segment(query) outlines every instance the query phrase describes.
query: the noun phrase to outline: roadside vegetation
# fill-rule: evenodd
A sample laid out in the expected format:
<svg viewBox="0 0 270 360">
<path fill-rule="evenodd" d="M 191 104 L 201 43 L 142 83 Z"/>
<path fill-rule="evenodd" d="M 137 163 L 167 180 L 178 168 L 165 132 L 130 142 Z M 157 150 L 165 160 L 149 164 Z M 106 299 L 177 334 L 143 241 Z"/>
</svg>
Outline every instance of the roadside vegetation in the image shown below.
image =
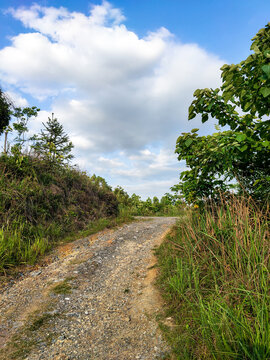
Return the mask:
<svg viewBox="0 0 270 360">
<path fill-rule="evenodd" d="M 0 270 L 23 263 L 33 263 L 50 248 L 65 237 L 83 230 L 90 233 L 94 223 L 102 226 L 100 219 L 113 218 L 118 215 L 118 202 L 112 191 L 106 187 L 98 184 L 84 173 L 67 166 L 53 166 L 48 161 L 27 155 L 18 164 L 16 157 L 4 155 L 0 157 L 0 241 Z M 109 223 L 103 221 L 104 226 Z"/>
<path fill-rule="evenodd" d="M 209 115 L 217 120 L 217 133 L 205 137 L 198 135 L 198 128 L 183 134 L 177 139 L 176 150 L 179 160 L 186 160 L 189 169 L 180 175 L 180 183 L 173 188 L 182 193 L 189 206 L 170 235 L 157 251 L 160 273 L 158 282 L 166 302 L 164 318 L 160 323 L 177 359 L 210 359 L 221 360 L 225 359 L 264 360 L 270 359 L 270 276 L 269 220 L 270 168 L 270 121 L 267 117 L 270 111 L 270 24 L 260 30 L 252 40 L 252 54 L 239 64 L 225 65 L 221 68 L 223 84 L 220 89 L 197 89 L 194 94 L 195 99 L 189 109 L 189 120 L 198 114 L 202 116 L 202 122 L 207 121 Z M 168 317 L 173 319 L 173 324 L 165 321 Z M 227 131 L 221 131 L 221 127 L 227 125 Z"/>
<path fill-rule="evenodd" d="M 56 118 L 49 118 L 40 133 L 29 138 L 27 136 L 27 124 L 31 116 L 37 116 L 39 109 L 35 108 L 14 108 L 1 92 L 1 98 L 6 107 L 2 106 L 2 111 L 6 110 L 6 116 L 1 118 L 5 120 L 1 125 L 0 132 L 4 133 L 4 151 L 0 157 L 0 272 L 4 272 L 8 269 L 20 264 L 32 264 L 60 241 L 82 235 L 90 234 L 107 226 L 111 226 L 124 220 L 117 218 L 119 213 L 117 200 L 110 186 L 101 178 L 94 175 L 90 177 L 76 168 L 69 165 L 69 161 L 72 157 L 71 151 L 73 146 L 63 128 Z M 8 140 L 12 136 L 12 147 Z"/>
<path fill-rule="evenodd" d="M 71 241 L 76 238 L 89 235 L 106 228 L 112 227 L 132 219 L 134 215 L 178 215 L 183 209 L 183 203 L 177 195 L 167 194 L 160 200 L 155 198 L 142 201 L 138 195 L 129 196 L 120 186 L 113 190 L 102 177 L 94 175 L 90 177 L 75 166 L 70 166 L 70 161 L 73 157 L 72 152 L 73 145 L 64 131 L 63 127 L 53 114 L 43 126 L 40 133 L 32 136 L 28 136 L 28 124 L 30 119 L 38 115 L 39 109 L 35 107 L 19 108 L 14 107 L 11 100 L 0 90 L 0 133 L 3 137 L 3 151 L 0 157 L 0 272 L 5 272 L 21 264 L 33 264 L 42 256 L 60 242 Z"/>
<path fill-rule="evenodd" d="M 225 201 L 220 205 L 213 205 L 208 207 L 203 211 L 187 211 L 185 216 L 181 219 L 171 235 L 158 250 L 160 273 L 159 283 L 167 304 L 166 317 L 173 317 L 175 324 L 172 328 L 163 325 L 163 329 L 178 359 L 270 359 L 270 329 L 269 324 L 270 296 L 269 291 L 270 287 L 269 272 L 270 267 L 269 246 L 269 213 L 259 211 L 254 204 L 250 203 L 243 199 L 236 197 L 229 201 Z"/>
<path fill-rule="evenodd" d="M 160 199 L 154 196 L 152 200 L 149 196 L 145 201 L 141 199 L 141 197 L 135 194 L 129 195 L 124 189 L 118 186 L 114 189 L 114 193 L 119 203 L 119 208 L 120 214 L 128 214 L 132 216 L 179 216 L 183 214 L 185 210 L 186 205 L 181 196 L 176 191 L 171 193 L 167 193 Z"/>
</svg>

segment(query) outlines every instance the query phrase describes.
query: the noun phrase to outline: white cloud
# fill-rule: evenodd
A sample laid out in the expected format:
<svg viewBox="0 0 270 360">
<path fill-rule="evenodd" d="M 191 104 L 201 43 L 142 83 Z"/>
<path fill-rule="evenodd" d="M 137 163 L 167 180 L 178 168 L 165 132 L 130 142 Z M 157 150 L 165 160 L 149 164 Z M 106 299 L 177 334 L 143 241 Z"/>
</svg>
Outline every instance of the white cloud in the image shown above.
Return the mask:
<svg viewBox="0 0 270 360">
<path fill-rule="evenodd" d="M 26 99 L 16 92 L 12 91 L 6 91 L 7 96 L 11 99 L 12 99 L 12 102 L 15 107 L 26 107 L 28 106 L 28 102 L 27 99 Z"/>
<path fill-rule="evenodd" d="M 86 15 L 78 12 L 70 12 L 64 8 L 48 8 L 37 5 L 27 8 L 9 9 L 12 16 L 22 22 L 29 32 L 19 34 L 11 39 L 11 45 L 0 50 L 0 79 L 11 86 L 24 97 L 28 94 L 35 98 L 52 102 L 46 117 L 53 111 L 71 137 L 76 147 L 75 151 L 78 161 L 92 173 L 96 170 L 101 170 L 102 174 L 119 183 L 124 179 L 146 181 L 159 177 L 163 179 L 163 184 L 176 178 L 180 167 L 173 152 L 175 141 L 181 132 L 198 126 L 198 120 L 187 123 L 187 110 L 192 98 L 193 91 L 200 87 L 215 87 L 219 85 L 219 68 L 224 62 L 195 44 L 182 44 L 164 27 L 141 38 L 123 24 L 125 18 L 121 10 L 115 8 L 105 0 L 101 5 L 92 6 L 90 13 Z M 116 152 L 121 160 L 113 158 Z"/>
<path fill-rule="evenodd" d="M 112 20 L 112 24 L 114 25 L 119 24 L 125 20 L 125 17 L 119 9 L 113 8 L 111 4 L 107 1 L 103 1 L 102 5 L 96 5 L 92 7 L 91 14 L 91 23 L 95 25 L 99 25 L 102 26 L 109 22 L 108 21 L 108 20 Z"/>
<path fill-rule="evenodd" d="M 102 163 L 106 166 L 112 167 L 113 168 L 125 166 L 123 165 L 125 164 L 117 159 L 109 159 L 102 156 L 98 158 L 98 161 Z"/>
</svg>

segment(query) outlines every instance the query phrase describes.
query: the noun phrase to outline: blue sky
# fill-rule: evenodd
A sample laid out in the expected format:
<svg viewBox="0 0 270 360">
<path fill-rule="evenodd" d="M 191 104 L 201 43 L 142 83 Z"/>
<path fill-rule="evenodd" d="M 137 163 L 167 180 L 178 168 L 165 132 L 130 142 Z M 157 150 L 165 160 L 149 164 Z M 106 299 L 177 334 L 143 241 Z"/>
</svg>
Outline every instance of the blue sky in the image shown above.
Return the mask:
<svg viewBox="0 0 270 360">
<path fill-rule="evenodd" d="M 38 105 L 42 110 L 38 119 L 32 121 L 30 127 L 32 132 L 38 132 L 42 123 L 53 111 L 70 135 L 75 145 L 75 161 L 83 170 L 103 176 L 112 186 L 121 185 L 130 193 L 135 192 L 144 197 L 164 194 L 178 181 L 179 173 L 186 165 L 177 161 L 174 152 L 175 141 L 180 133 L 199 126 L 204 134 L 213 132 L 213 122 L 201 126 L 198 118 L 191 122 L 187 122 L 187 109 L 192 99 L 193 90 L 200 87 L 217 87 L 220 83 L 220 66 L 224 63 L 237 63 L 249 55 L 250 40 L 270 19 L 270 2 L 265 0 L 247 1 L 218 1 L 134 0 L 97 1 L 45 0 L 33 2 L 28 0 L 0 0 L 0 85 L 20 106 Z"/>
<path fill-rule="evenodd" d="M 116 0 L 111 2 L 115 7 L 122 9 L 126 18 L 125 22 L 130 30 L 134 30 L 138 35 L 143 36 L 150 30 L 152 31 L 163 26 L 170 30 L 173 33 L 183 42 L 194 42 L 199 44 L 207 50 L 215 53 L 231 62 L 238 62 L 248 54 L 251 39 L 259 28 L 263 27 L 270 20 L 270 2 L 266 0 L 206 0 L 208 1 L 196 0 L 185 1 L 181 0 Z M 92 4 L 97 4 L 101 3 L 97 1 L 73 0 L 39 0 L 35 1 L 29 0 L 0 0 L 0 6 L 3 11 L 10 7 L 30 6 L 35 3 L 45 6 L 52 6 L 56 7 L 63 6 L 72 11 L 76 11 L 87 13 Z M 0 22 L 1 36 L 0 45 L 7 44 L 6 36 L 14 35 L 19 31 L 25 31 L 21 25 L 17 22 L 12 20 L 10 16 L 4 16 L 1 14 Z"/>
</svg>

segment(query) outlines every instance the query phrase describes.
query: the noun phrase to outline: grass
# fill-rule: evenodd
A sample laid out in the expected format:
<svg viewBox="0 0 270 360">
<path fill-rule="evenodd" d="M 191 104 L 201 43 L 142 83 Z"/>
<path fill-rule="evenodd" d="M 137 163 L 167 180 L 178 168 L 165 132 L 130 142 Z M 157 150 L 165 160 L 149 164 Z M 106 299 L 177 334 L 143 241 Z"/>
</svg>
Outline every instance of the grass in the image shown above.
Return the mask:
<svg viewBox="0 0 270 360">
<path fill-rule="evenodd" d="M 72 289 L 71 285 L 69 284 L 69 280 L 71 279 L 64 279 L 66 280 L 62 281 L 51 288 L 51 292 L 55 294 L 67 294 L 71 293 L 71 289 Z"/>
<path fill-rule="evenodd" d="M 161 323 L 164 333 L 172 346 L 173 352 L 177 359 L 212 359 L 219 360 L 223 359 L 264 360 L 270 359 L 270 321 L 269 317 L 270 303 L 270 281 L 269 274 L 270 264 L 269 241 L 269 214 L 266 210 L 264 214 L 248 201 L 236 198 L 229 202 L 224 202 L 219 206 L 213 206 L 202 212 L 188 211 L 185 217 L 178 223 L 173 232 L 157 251 L 160 272 L 159 285 L 166 300 L 167 306 L 165 316 L 173 316 L 175 326 L 171 327 Z"/>
<path fill-rule="evenodd" d="M 19 332 L 15 333 L 2 351 L 0 355 L 0 359 L 6 360 L 7 359 L 13 360 L 18 359 L 25 359 L 32 350 L 38 346 L 39 342 L 45 343 L 49 346 L 53 340 L 57 335 L 51 328 L 54 324 L 55 318 L 59 316 L 58 314 L 53 314 L 41 310 L 35 312 L 28 317 L 26 325 Z M 36 331 L 42 329 L 41 333 Z"/>
<path fill-rule="evenodd" d="M 18 221 L 15 223 L 4 228 L 0 229 L 0 272 L 4 273 L 21 264 L 29 264 L 33 265 L 37 262 L 46 254 L 57 245 L 70 242 L 80 238 L 89 236 L 107 228 L 113 228 L 121 224 L 129 222 L 133 220 L 131 216 L 122 214 L 121 216 L 110 218 L 103 218 L 92 221 L 81 231 L 74 231 L 65 236 L 61 236 L 61 232 L 52 228 L 48 229 L 40 227 L 34 237 L 27 239 L 25 229 L 27 227 L 25 223 Z"/>
<path fill-rule="evenodd" d="M 79 236 L 80 232 L 90 234 L 117 221 L 112 219 L 118 217 L 118 202 L 110 187 L 106 183 L 104 179 L 93 177 L 89 177 L 84 173 L 74 168 L 57 164 L 53 165 L 44 159 L 20 154 L 19 158 L 15 156 L 1 154 L 0 159 L 0 273 L 20 264 L 33 264 L 43 255 L 65 237 Z"/>
<path fill-rule="evenodd" d="M 25 263 L 33 264 L 36 262 L 37 258 L 43 255 L 51 248 L 51 243 L 50 245 L 47 236 L 42 237 L 37 234 L 31 239 L 27 239 L 24 233 L 25 227 L 26 227 L 25 223 L 16 222 L 15 224 L 5 226 L 0 229 L 0 272 L 7 268 L 13 267 L 18 264 Z"/>
</svg>

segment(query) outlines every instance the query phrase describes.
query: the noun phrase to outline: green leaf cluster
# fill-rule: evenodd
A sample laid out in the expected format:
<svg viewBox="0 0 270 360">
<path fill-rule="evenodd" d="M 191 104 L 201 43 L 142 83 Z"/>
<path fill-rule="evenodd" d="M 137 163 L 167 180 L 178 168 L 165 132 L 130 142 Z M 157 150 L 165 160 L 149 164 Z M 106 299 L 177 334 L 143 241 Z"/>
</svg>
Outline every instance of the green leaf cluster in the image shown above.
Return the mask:
<svg viewBox="0 0 270 360">
<path fill-rule="evenodd" d="M 270 24 L 267 24 L 252 40 L 251 50 L 254 52 L 245 60 L 238 64 L 224 65 L 221 69 L 222 87 L 215 89 L 197 89 L 194 93 L 194 99 L 189 108 L 189 120 L 200 114 L 203 124 L 210 118 L 216 119 L 218 124 L 216 128 L 218 132 L 208 136 L 198 136 L 197 128 L 188 133 L 183 133 L 176 141 L 176 152 L 180 161 L 185 160 L 189 170 L 181 173 L 179 186 L 186 200 L 191 203 L 206 197 L 215 197 L 219 191 L 228 191 L 231 187 L 231 181 L 236 181 L 242 191 L 261 200 L 270 197 L 270 120 L 266 118 L 270 112 Z M 219 131 L 220 127 L 230 127 L 225 131 Z"/>
<path fill-rule="evenodd" d="M 11 117 L 12 102 L 11 101 L 4 92 L 0 89 L 0 136 L 4 131 L 4 130 L 9 124 Z"/>
</svg>

